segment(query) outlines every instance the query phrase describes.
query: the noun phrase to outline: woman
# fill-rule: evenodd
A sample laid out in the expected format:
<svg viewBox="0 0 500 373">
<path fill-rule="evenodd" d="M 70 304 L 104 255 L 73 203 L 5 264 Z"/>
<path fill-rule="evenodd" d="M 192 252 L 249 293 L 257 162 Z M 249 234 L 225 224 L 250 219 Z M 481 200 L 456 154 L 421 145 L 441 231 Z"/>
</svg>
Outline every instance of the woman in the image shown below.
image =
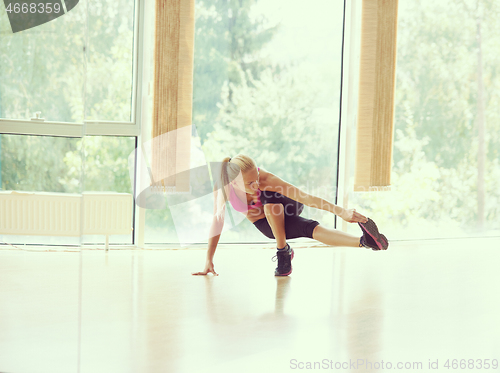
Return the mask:
<svg viewBox="0 0 500 373">
<path fill-rule="evenodd" d="M 371 248 L 375 250 L 387 250 L 388 242 L 385 236 L 380 234 L 374 222 L 352 209 L 346 210 L 318 197 L 313 196 L 306 193 L 269 172 L 256 166 L 255 162 L 248 156 L 240 154 L 232 158 L 226 157 L 222 162 L 220 181 L 214 186 L 214 216 L 211 227 L 206 262 L 204 271 L 191 274 L 196 275 L 217 274 L 214 269 L 213 258 L 224 223 L 225 204 L 228 199 L 235 210 L 242 212 L 265 236 L 276 240 L 278 265 L 275 271 L 275 276 L 288 276 L 292 271 L 291 261 L 294 255 L 293 249 L 287 244 L 287 240 L 300 237 L 308 237 L 328 245 Z M 346 221 L 359 224 L 363 232 L 361 238 L 337 230 L 324 227 L 316 221 L 299 216 L 305 205 L 328 211 L 337 215 Z"/>
</svg>

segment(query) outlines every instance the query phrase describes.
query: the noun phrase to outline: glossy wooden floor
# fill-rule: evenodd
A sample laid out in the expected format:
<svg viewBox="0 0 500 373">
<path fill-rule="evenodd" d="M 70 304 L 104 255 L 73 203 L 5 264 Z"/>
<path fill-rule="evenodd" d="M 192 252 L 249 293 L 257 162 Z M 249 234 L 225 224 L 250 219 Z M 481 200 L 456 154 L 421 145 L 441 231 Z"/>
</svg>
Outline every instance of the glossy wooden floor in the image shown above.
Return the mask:
<svg viewBox="0 0 500 373">
<path fill-rule="evenodd" d="M 396 369 L 398 363 L 408 371 L 430 371 L 427 364 L 438 361 L 439 371 L 451 371 L 443 366 L 449 359 L 495 359 L 500 360 L 500 239 L 465 240 L 392 243 L 387 252 L 374 252 L 364 249 L 318 247 L 314 248 L 297 248 L 291 277 L 274 278 L 273 249 L 234 247 L 219 248 L 214 263 L 220 276 L 191 277 L 190 272 L 203 269 L 205 250 L 132 250 L 65 252 L 38 252 L 0 250 L 0 372 L 14 373 L 71 372 L 105 373 L 150 372 L 154 373 L 173 372 L 279 372 L 306 371 L 308 366 L 321 370 L 362 372 L 377 371 L 382 361 Z M 422 362 L 421 368 L 410 364 Z"/>
</svg>

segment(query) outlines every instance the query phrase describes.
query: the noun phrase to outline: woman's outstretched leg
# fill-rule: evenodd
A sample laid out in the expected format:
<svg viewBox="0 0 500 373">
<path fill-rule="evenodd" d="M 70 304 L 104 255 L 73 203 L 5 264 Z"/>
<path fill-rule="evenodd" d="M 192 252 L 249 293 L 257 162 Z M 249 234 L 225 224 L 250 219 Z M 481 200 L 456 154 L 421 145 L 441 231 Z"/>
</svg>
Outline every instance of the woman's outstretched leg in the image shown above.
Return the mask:
<svg viewBox="0 0 500 373">
<path fill-rule="evenodd" d="M 350 234 L 340 231 L 334 229 L 330 229 L 325 227 L 321 225 L 319 225 L 314 228 L 313 233 L 313 239 L 314 239 L 328 245 L 335 246 L 360 247 L 360 236 L 354 236 Z"/>
</svg>

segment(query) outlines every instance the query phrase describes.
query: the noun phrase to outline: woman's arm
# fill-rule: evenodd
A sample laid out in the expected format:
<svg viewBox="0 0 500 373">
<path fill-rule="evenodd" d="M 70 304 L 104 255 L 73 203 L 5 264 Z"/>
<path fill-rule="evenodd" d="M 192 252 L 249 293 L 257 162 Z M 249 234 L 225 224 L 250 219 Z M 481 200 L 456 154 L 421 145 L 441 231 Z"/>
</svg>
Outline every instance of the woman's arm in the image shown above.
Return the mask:
<svg viewBox="0 0 500 373">
<path fill-rule="evenodd" d="M 220 236 L 224 225 L 224 213 L 221 218 L 216 218 L 217 206 L 217 190 L 214 190 L 214 215 L 209 233 L 208 246 L 205 267 L 204 271 L 198 272 L 193 272 L 192 275 L 206 275 L 210 272 L 217 276 L 217 274 L 214 269 L 213 259 Z"/>
<path fill-rule="evenodd" d="M 265 174 L 261 176 L 260 183 L 261 189 L 280 193 L 307 206 L 327 211 L 332 213 L 351 223 L 358 222 L 367 222 L 367 218 L 364 216 L 356 212 L 355 209 L 345 209 L 319 197 L 308 194 L 291 184 L 283 180 L 277 176 L 266 171 Z"/>
</svg>

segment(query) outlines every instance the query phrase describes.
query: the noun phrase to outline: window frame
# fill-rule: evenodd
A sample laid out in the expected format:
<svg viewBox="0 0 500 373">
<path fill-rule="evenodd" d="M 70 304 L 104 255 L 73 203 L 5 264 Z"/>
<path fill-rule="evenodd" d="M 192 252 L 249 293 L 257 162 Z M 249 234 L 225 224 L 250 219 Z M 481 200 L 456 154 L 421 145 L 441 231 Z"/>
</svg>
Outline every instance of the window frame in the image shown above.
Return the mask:
<svg viewBox="0 0 500 373">
<path fill-rule="evenodd" d="M 0 134 L 19 135 L 31 135 L 74 138 L 81 138 L 87 136 L 135 137 L 135 142 L 134 182 L 132 186 L 134 199 L 137 185 L 137 174 L 139 165 L 137 165 L 137 148 L 141 134 L 142 125 L 141 121 L 144 120 L 142 106 L 146 101 L 143 95 L 143 78 L 146 78 L 144 71 L 144 46 L 145 0 L 134 0 L 134 20 L 132 66 L 131 111 L 131 122 L 120 121 L 86 120 L 79 122 L 63 122 L 34 119 L 29 120 L 0 118 Z M 144 213 L 135 214 L 137 210 L 134 202 L 132 217 L 133 230 L 132 235 L 132 246 L 136 247 L 137 237 L 144 237 L 144 232 L 135 228 L 143 226 Z M 84 53 L 84 61 L 88 60 L 88 47 Z M 88 38 L 86 34 L 86 41 L 88 45 Z"/>
</svg>

